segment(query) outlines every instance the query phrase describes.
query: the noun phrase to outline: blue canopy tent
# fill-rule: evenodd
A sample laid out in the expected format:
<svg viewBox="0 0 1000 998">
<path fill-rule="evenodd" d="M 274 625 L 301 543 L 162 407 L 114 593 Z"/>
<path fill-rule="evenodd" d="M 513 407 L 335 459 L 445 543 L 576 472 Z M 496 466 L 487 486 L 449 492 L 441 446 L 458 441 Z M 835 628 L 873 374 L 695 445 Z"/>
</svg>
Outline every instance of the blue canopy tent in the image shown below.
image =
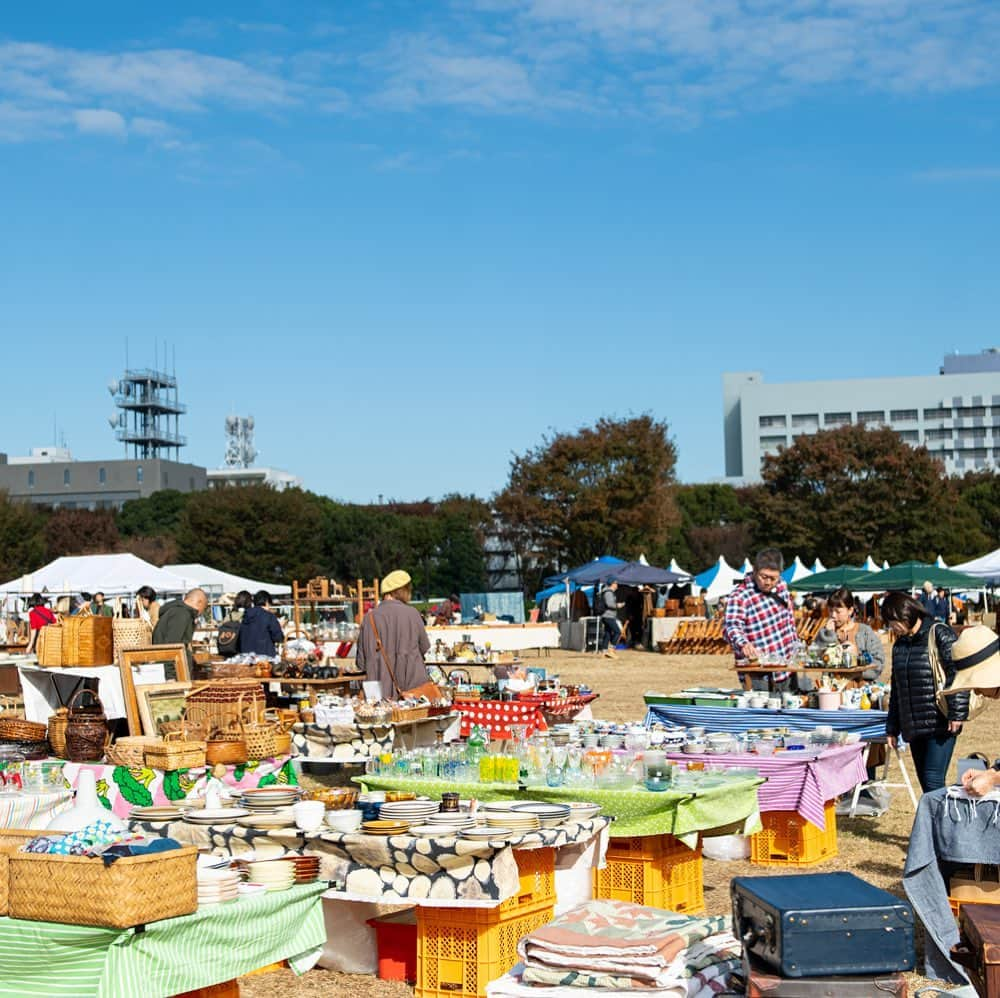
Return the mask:
<svg viewBox="0 0 1000 998">
<path fill-rule="evenodd" d="M 584 573 L 598 565 L 616 565 L 625 564 L 624 560 L 613 556 L 602 556 L 568 571 L 547 577 L 544 581 L 544 586 L 553 586 L 557 585 L 564 588 L 567 580 L 573 583 L 577 582 L 580 573 Z"/>
<path fill-rule="evenodd" d="M 593 563 L 578 571 L 572 580 L 578 585 L 593 583 L 607 585 L 613 582 L 628 585 L 668 585 L 689 581 L 690 577 L 638 562 L 620 562 L 616 563 Z"/>
</svg>

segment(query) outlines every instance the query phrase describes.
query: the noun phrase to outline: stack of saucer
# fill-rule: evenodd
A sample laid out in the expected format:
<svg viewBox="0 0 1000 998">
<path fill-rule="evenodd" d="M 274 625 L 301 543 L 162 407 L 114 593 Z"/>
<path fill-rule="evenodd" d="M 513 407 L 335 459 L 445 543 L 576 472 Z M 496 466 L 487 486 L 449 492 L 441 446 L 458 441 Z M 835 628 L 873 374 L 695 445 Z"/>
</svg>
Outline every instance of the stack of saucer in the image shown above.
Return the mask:
<svg viewBox="0 0 1000 998">
<path fill-rule="evenodd" d="M 215 809 L 203 808 L 186 811 L 182 817 L 185 822 L 202 825 L 214 825 L 219 826 L 235 824 L 237 820 L 250 814 L 249 810 L 237 807 Z"/>
<path fill-rule="evenodd" d="M 319 856 L 308 856 L 292 855 L 287 857 L 283 861 L 291 865 L 295 870 L 294 884 L 312 882 L 319 878 L 320 860 Z"/>
<path fill-rule="evenodd" d="M 403 821 L 415 824 L 423 823 L 432 815 L 439 813 L 439 805 L 437 801 L 423 800 L 414 800 L 410 801 L 386 802 L 379 806 L 379 818 L 385 820 L 394 820 Z"/>
<path fill-rule="evenodd" d="M 475 827 L 477 823 L 476 819 L 470 814 L 463 812 L 439 812 L 428 817 L 427 822 L 431 825 L 436 825 L 444 827 L 455 827 L 459 829 L 463 829 Z"/>
<path fill-rule="evenodd" d="M 467 829 L 459 833 L 461 838 L 476 841 L 481 841 L 504 840 L 522 834 L 508 827 L 491 826 L 493 827 L 479 827 Z"/>
<path fill-rule="evenodd" d="M 285 785 L 267 786 L 243 790 L 239 805 L 253 811 L 270 810 L 282 807 L 288 807 L 296 803 L 299 799 L 301 792 L 298 787 Z"/>
<path fill-rule="evenodd" d="M 130 812 L 130 820 L 142 822 L 159 823 L 180 820 L 183 816 L 183 812 L 178 805 L 159 805 L 157 806 L 133 806 Z"/>
<path fill-rule="evenodd" d="M 515 811 L 488 814 L 486 820 L 487 829 L 504 828 L 517 833 L 523 833 L 538 830 L 540 826 L 540 821 L 538 816 L 532 813 L 519 813 Z"/>
<path fill-rule="evenodd" d="M 198 905 L 218 904 L 237 900 L 239 893 L 240 876 L 236 871 L 226 869 L 220 870 L 199 868 L 197 876 Z"/>
<path fill-rule="evenodd" d="M 269 893 L 286 890 L 295 882 L 296 872 L 294 865 L 285 859 L 269 861 L 256 861 L 248 864 L 250 882 L 264 885 Z"/>
<path fill-rule="evenodd" d="M 513 804 L 511 810 L 517 815 L 533 815 L 537 817 L 541 826 L 546 828 L 558 826 L 563 823 L 570 817 L 571 809 L 567 804 L 532 801 L 525 801 Z"/>
<path fill-rule="evenodd" d="M 403 821 L 379 819 L 362 823 L 361 830 L 364 834 L 385 836 L 405 834 L 410 826 L 408 822 Z"/>
<path fill-rule="evenodd" d="M 237 823 L 241 826 L 259 830 L 269 830 L 292 827 L 295 823 L 291 808 L 280 808 L 273 811 L 269 810 L 251 809 L 252 813 L 237 819 Z"/>
</svg>

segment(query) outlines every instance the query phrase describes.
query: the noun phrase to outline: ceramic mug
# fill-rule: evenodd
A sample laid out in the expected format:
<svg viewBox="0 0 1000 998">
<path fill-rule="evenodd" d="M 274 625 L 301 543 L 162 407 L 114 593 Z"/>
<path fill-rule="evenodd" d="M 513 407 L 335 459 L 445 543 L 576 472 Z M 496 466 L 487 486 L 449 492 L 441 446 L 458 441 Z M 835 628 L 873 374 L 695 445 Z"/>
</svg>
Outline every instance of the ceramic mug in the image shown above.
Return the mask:
<svg viewBox="0 0 1000 998">
<path fill-rule="evenodd" d="M 326 807 L 324 801 L 301 801 L 293 805 L 292 810 L 293 818 L 297 827 L 301 831 L 315 831 L 323 826 Z"/>
</svg>

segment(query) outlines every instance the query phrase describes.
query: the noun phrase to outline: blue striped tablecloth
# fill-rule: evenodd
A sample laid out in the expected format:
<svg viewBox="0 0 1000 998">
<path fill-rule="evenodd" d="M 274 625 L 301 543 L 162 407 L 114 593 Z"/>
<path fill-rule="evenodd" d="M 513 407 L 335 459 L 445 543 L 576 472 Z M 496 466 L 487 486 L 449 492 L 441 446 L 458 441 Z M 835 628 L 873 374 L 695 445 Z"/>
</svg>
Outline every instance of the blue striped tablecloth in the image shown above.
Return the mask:
<svg viewBox="0 0 1000 998">
<path fill-rule="evenodd" d="M 829 726 L 836 730 L 859 733 L 864 741 L 885 737 L 886 712 L 872 710 L 826 711 L 807 709 L 773 710 L 649 704 L 645 723 L 648 728 L 656 722 L 672 726 L 703 726 L 713 732 L 740 733 L 751 729 L 785 727 L 795 731 L 810 731 L 821 725 Z"/>
</svg>

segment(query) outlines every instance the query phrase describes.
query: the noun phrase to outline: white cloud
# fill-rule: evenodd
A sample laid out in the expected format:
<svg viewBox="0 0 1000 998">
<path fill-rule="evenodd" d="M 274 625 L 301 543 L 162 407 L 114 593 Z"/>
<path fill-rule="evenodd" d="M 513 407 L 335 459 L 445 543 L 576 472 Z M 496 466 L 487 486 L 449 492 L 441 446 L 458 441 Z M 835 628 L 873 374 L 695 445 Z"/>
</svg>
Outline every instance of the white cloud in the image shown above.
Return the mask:
<svg viewBox="0 0 1000 998">
<path fill-rule="evenodd" d="M 127 135 L 127 128 L 124 117 L 116 112 L 104 109 L 81 109 L 73 112 L 73 117 L 78 131 L 82 133 L 123 138 Z"/>
</svg>

